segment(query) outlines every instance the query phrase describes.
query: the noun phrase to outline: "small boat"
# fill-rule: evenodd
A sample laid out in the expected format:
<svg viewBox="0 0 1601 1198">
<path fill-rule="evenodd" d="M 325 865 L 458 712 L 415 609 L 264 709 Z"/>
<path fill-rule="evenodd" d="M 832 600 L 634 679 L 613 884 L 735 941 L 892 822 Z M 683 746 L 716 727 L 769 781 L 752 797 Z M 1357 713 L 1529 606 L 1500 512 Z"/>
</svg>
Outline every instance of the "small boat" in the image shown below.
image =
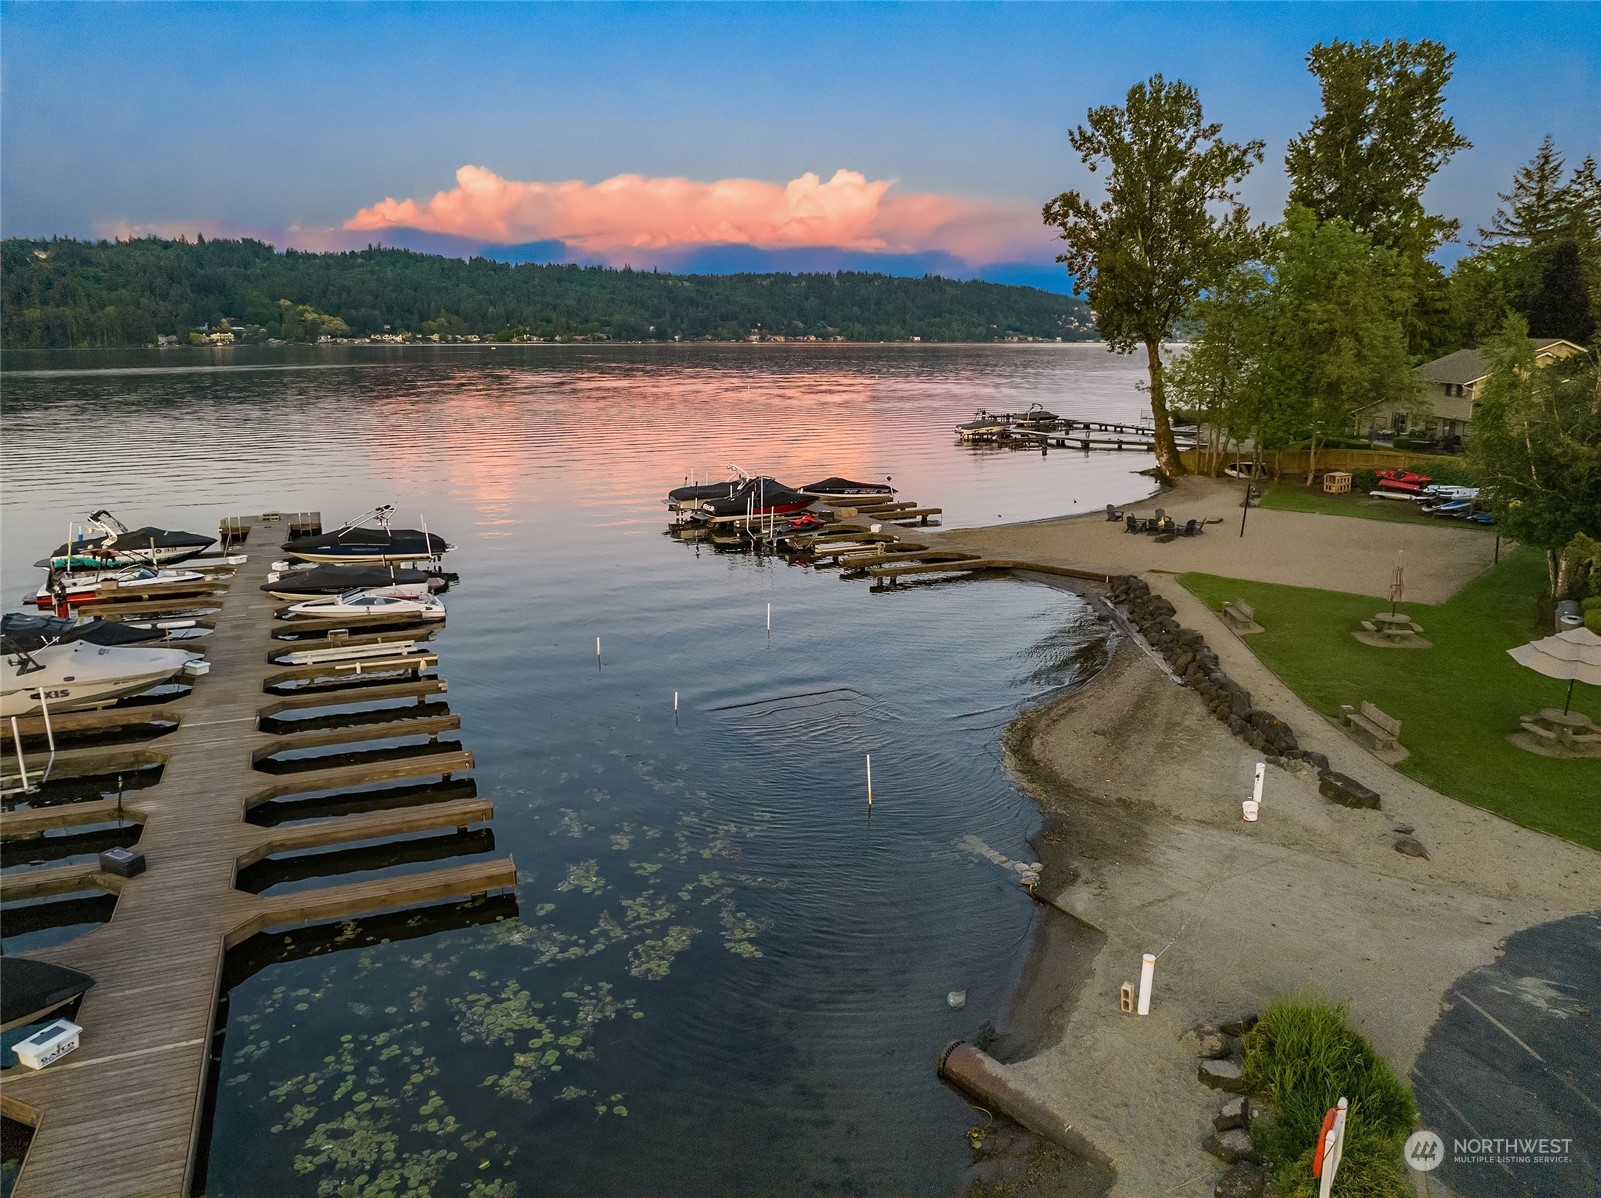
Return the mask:
<svg viewBox="0 0 1601 1198">
<path fill-rule="evenodd" d="M 805 510 L 815 502 L 814 496 L 786 488 L 771 479 L 755 478 L 746 481 L 731 496 L 703 502 L 690 512 L 691 517 L 702 519 L 748 516 L 753 518 L 790 515 Z"/>
<path fill-rule="evenodd" d="M 1423 487 L 1422 496 L 1425 500 L 1442 501 L 1448 501 L 1464 499 L 1476 499 L 1479 495 L 1480 489 L 1476 487 L 1436 484 Z"/>
<path fill-rule="evenodd" d="M 454 548 L 441 537 L 417 530 L 391 528 L 389 522 L 394 512 L 393 505 L 383 505 L 327 534 L 294 538 L 280 546 L 287 553 L 301 560 L 320 563 L 380 563 L 414 561 L 436 558 Z"/>
<path fill-rule="evenodd" d="M 430 594 L 417 595 L 400 588 L 385 587 L 350 591 L 340 594 L 322 596 L 291 605 L 286 613 L 291 617 L 314 618 L 337 618 L 370 616 L 401 617 L 408 619 L 443 619 L 446 613 L 443 601 Z"/>
<path fill-rule="evenodd" d="M 884 495 L 893 495 L 896 491 L 887 482 L 883 484 L 858 482 L 834 476 L 796 489 L 800 492 L 825 498 L 845 498 Z"/>
<path fill-rule="evenodd" d="M 1372 498 L 1405 501 L 1410 501 L 1415 497 L 1408 492 L 1392 490 L 1384 490 L 1373 490 L 1368 493 Z"/>
<path fill-rule="evenodd" d="M 996 438 L 1004 434 L 1010 426 L 1010 422 L 1004 417 L 990 414 L 984 409 L 980 409 L 971 420 L 956 426 L 955 432 L 960 440 L 983 440 Z"/>
<path fill-rule="evenodd" d="M 150 526 L 129 529 L 105 509 L 90 514 L 86 533 L 60 546 L 41 566 L 66 569 L 82 566 L 106 568 L 141 564 L 158 566 L 175 563 L 199 554 L 216 542 L 216 538 L 188 532 L 166 530 Z"/>
<path fill-rule="evenodd" d="M 1246 461 L 1238 461 L 1227 464 L 1224 468 L 1223 472 L 1226 476 L 1244 479 L 1260 479 L 1268 476 L 1268 468 L 1265 463 L 1258 463 Z"/>
<path fill-rule="evenodd" d="M 1011 417 L 1011 423 L 1027 428 L 1037 428 L 1043 426 L 1053 426 L 1061 421 L 1061 417 L 1044 409 L 1040 403 L 1033 403 L 1024 413 Z"/>
<path fill-rule="evenodd" d="M 665 501 L 668 506 L 677 510 L 692 510 L 703 502 L 731 497 L 739 488 L 752 478 L 743 468 L 731 463 L 729 466 L 731 477 L 720 482 L 701 484 L 686 484 L 670 491 Z M 765 481 L 776 488 L 783 485 L 770 478 Z"/>
<path fill-rule="evenodd" d="M 1432 481 L 1431 476 L 1424 475 L 1409 471 L 1398 469 L 1386 469 L 1375 471 L 1381 486 L 1386 482 L 1414 485 L 1420 488 L 1429 485 Z"/>
<path fill-rule="evenodd" d="M 1395 479 L 1381 478 L 1378 483 L 1379 489 L 1401 494 L 1406 497 L 1412 498 L 1421 497 L 1424 493 L 1423 487 L 1418 483 Z"/>
<path fill-rule="evenodd" d="M 0 615 L 0 634 L 16 645 L 28 649 L 43 647 L 48 644 L 81 640 L 95 645 L 120 645 L 135 644 L 164 639 L 166 631 L 154 627 L 95 619 L 82 621 L 45 615 L 36 615 L 18 612 Z"/>
<path fill-rule="evenodd" d="M 164 597 L 176 597 L 203 592 L 211 586 L 206 575 L 193 571 L 176 571 L 144 566 L 132 566 L 119 569 L 84 572 L 54 572 L 27 601 L 46 608 L 115 597 L 118 590 L 129 589 L 141 595 L 152 592 Z"/>
<path fill-rule="evenodd" d="M 25 1024 L 35 1023 L 85 992 L 94 985 L 94 978 L 77 970 L 8 953 L 0 958 L 0 1031 L 7 1031 Z"/>
<path fill-rule="evenodd" d="M 168 681 L 202 655 L 183 650 L 137 646 L 97 645 L 85 640 L 60 641 L 29 648 L 7 635 L 0 637 L 0 717 L 31 715 L 47 704 L 50 711 L 77 710 L 101 706 Z"/>
<path fill-rule="evenodd" d="M 412 568 L 389 566 L 333 565 L 316 565 L 311 567 L 271 573 L 260 589 L 278 598 L 299 599 L 321 594 L 339 594 L 353 590 L 387 587 L 406 587 L 419 594 L 447 589 L 448 581 L 443 575 Z"/>
</svg>

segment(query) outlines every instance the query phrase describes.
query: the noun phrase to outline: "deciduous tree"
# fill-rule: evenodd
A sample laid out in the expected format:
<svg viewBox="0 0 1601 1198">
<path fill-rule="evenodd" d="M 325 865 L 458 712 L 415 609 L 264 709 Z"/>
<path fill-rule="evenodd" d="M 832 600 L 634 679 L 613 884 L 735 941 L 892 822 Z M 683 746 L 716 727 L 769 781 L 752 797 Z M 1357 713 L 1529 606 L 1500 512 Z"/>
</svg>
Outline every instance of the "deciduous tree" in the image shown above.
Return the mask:
<svg viewBox="0 0 1601 1198">
<path fill-rule="evenodd" d="M 1184 473 L 1169 421 L 1161 345 L 1183 313 L 1202 291 L 1248 257 L 1253 238 L 1247 209 L 1238 201 L 1235 187 L 1262 157 L 1263 142 L 1232 143 L 1223 139 L 1220 124 L 1206 122 L 1196 90 L 1179 80 L 1169 83 L 1159 74 L 1129 89 L 1122 107 L 1110 105 L 1090 109 L 1086 122 L 1069 133 L 1069 141 L 1091 171 L 1105 170 L 1106 198 L 1098 205 L 1075 190 L 1062 193 L 1043 207 L 1044 222 L 1057 228 L 1067 248 L 1059 257 L 1096 313 L 1097 328 L 1112 352 L 1128 353 L 1141 344 L 1146 350 L 1159 471 L 1169 479 Z"/>
</svg>

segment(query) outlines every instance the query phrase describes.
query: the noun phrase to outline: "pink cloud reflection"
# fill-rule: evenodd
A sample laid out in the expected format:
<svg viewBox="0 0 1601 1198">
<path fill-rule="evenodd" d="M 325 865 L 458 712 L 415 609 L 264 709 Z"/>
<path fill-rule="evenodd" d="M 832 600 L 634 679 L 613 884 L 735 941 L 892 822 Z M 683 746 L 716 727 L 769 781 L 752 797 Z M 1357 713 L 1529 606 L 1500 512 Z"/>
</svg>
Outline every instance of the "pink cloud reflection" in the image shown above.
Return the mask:
<svg viewBox="0 0 1601 1198">
<path fill-rule="evenodd" d="M 977 200 L 925 193 L 891 195 L 892 180 L 869 180 L 861 173 L 840 169 L 826 181 L 809 172 L 784 184 L 740 178 L 703 182 L 682 178 L 621 174 L 592 185 L 581 181 L 527 182 L 506 179 L 483 167 L 466 165 L 456 171 L 456 186 L 423 201 L 389 198 L 363 209 L 343 224 L 346 232 L 408 228 L 501 244 L 556 239 L 581 253 L 619 260 L 627 250 L 660 251 L 705 244 L 737 244 L 770 249 L 827 246 L 866 252 L 895 253 L 942 250 L 972 262 L 992 262 L 1037 253 L 1042 240 L 1037 210 L 1030 204 Z"/>
</svg>

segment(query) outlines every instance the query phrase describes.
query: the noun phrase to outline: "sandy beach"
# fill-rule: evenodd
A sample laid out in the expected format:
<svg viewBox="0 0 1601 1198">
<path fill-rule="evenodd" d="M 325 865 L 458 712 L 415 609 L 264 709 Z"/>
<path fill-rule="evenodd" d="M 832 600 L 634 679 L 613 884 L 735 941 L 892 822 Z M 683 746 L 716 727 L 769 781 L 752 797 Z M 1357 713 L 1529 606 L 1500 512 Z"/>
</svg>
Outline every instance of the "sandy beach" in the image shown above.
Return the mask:
<svg viewBox="0 0 1601 1198">
<path fill-rule="evenodd" d="M 1188 570 L 1380 594 L 1396 548 L 1408 550 L 1408 592 L 1425 601 L 1442 601 L 1489 563 L 1489 542 L 1472 531 L 1253 510 L 1244 543 L 1237 537 L 1238 486 L 1189 478 L 1131 510 L 1165 509 L 1176 516 L 1234 513 L 1230 534 L 1158 546 L 1094 515 L 946 534 L 948 539 L 990 553 L 1138 568 L 1177 609 L 1180 624 L 1203 632 L 1228 674 L 1292 726 L 1303 744 L 1382 792 L 1383 811 L 1349 810 L 1320 798 L 1315 777 L 1270 767 L 1260 822 L 1240 819 L 1259 755 L 1214 720 L 1196 693 L 1174 682 L 1135 642 L 1125 640 L 1101 675 L 1071 695 L 1019 717 L 1006 736 L 1008 764 L 1047 816 L 1038 844 L 1043 898 L 1082 928 L 1070 936 L 1044 935 L 1012 1014 L 1013 1034 L 998 1046 L 1019 1080 L 1050 1099 L 1066 1124 L 1115 1167 L 1114 1195 L 1209 1195 L 1223 1167 L 1199 1147 L 1220 1096 L 1196 1081 L 1196 1058 L 1179 1040 L 1194 1023 L 1235 1018 L 1287 993 L 1310 992 L 1348 1004 L 1351 1020 L 1401 1076 L 1407 1075 L 1441 1009 L 1441 996 L 1460 975 L 1496 959 L 1499 942 L 1524 928 L 1601 906 L 1601 854 L 1526 829 L 1432 791 L 1384 765 L 1295 698 L 1203 604 L 1156 570 Z M 1158 953 L 1152 1013 L 1141 1019 L 1118 1012 L 1119 984 L 1137 979 L 1142 952 Z M 1393 827 L 1413 824 L 1431 859 L 1405 857 L 1392 849 Z"/>
</svg>

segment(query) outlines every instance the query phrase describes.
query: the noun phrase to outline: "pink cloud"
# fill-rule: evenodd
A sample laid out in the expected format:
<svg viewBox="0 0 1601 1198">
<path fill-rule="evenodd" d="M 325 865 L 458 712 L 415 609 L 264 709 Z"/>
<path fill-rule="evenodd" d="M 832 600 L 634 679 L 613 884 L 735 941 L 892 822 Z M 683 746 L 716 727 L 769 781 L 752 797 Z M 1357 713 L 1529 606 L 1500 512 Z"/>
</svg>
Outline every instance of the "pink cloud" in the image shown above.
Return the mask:
<svg viewBox="0 0 1601 1198">
<path fill-rule="evenodd" d="M 823 246 L 870 252 L 905 253 L 940 249 L 974 263 L 1037 255 L 1047 241 L 1034 204 L 962 198 L 928 193 L 891 195 L 892 181 L 867 179 L 863 174 L 841 169 L 826 181 L 809 172 L 784 184 L 739 178 L 705 182 L 673 177 L 616 176 L 591 185 L 581 181 L 527 182 L 505 179 L 485 168 L 466 164 L 456 172 L 456 186 L 423 201 L 389 198 L 363 209 L 343 224 L 347 232 L 405 228 L 499 243 L 560 239 L 576 252 L 616 259 L 629 250 L 661 251 L 707 244 L 736 244 L 771 249 Z"/>
</svg>

